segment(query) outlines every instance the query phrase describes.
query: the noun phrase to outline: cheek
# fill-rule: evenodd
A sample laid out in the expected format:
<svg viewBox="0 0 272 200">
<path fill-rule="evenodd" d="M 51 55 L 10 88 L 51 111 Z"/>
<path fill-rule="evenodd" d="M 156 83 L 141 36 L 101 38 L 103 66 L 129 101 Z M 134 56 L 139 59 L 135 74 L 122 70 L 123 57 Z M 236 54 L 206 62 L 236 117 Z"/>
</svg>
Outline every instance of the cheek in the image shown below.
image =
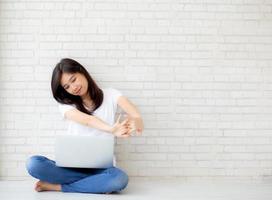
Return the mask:
<svg viewBox="0 0 272 200">
<path fill-rule="evenodd" d="M 85 82 L 84 85 L 87 89 L 88 87 L 88 82 Z"/>
<path fill-rule="evenodd" d="M 65 91 L 71 94 L 72 92 L 72 91 L 69 86 L 69 89 L 68 89 Z"/>
<path fill-rule="evenodd" d="M 86 81 L 84 80 L 83 79 L 80 83 L 80 85 L 84 87 L 85 88 L 87 88 Z"/>
<path fill-rule="evenodd" d="M 79 79 L 78 78 L 75 82 L 76 85 L 82 85 L 82 81 Z"/>
</svg>

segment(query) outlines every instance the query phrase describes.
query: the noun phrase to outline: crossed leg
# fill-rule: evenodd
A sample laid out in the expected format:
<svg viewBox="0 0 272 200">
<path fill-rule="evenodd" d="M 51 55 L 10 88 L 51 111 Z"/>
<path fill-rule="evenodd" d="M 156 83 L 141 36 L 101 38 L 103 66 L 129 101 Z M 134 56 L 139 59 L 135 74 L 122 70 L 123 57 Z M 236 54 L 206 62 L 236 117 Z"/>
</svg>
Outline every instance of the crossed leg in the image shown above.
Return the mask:
<svg viewBox="0 0 272 200">
<path fill-rule="evenodd" d="M 36 191 L 43 191 L 50 190 L 54 191 L 71 192 L 101 193 L 109 193 L 121 190 L 125 188 L 128 183 L 128 176 L 121 170 L 115 167 L 104 169 L 78 168 L 74 168 L 60 167 L 56 166 L 55 161 L 49 159 L 44 156 L 36 155 L 32 156 L 27 160 L 26 165 L 27 170 L 30 175 L 41 180 L 36 183 L 35 188 Z"/>
</svg>

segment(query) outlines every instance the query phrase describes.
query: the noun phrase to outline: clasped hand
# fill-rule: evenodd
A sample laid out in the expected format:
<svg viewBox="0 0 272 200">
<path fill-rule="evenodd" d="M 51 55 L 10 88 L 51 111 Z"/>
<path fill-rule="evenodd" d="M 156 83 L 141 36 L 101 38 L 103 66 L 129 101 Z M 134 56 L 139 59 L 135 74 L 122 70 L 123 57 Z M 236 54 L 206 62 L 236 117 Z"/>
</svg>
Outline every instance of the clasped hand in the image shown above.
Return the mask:
<svg viewBox="0 0 272 200">
<path fill-rule="evenodd" d="M 120 121 L 121 114 L 120 113 L 117 120 L 113 126 L 111 132 L 117 137 L 129 137 L 133 131 L 136 131 L 137 135 L 139 135 L 142 133 L 143 129 L 143 123 L 141 118 L 135 118 L 128 116 L 121 122 Z"/>
</svg>

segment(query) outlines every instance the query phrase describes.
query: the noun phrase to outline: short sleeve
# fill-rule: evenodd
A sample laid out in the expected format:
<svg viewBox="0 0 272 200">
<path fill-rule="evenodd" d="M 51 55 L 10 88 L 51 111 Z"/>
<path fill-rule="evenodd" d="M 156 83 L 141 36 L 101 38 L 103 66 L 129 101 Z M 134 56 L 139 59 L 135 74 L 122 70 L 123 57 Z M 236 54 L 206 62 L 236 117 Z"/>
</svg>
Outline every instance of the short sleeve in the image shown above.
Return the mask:
<svg viewBox="0 0 272 200">
<path fill-rule="evenodd" d="M 75 109 L 75 107 L 71 105 L 63 104 L 59 104 L 59 110 L 63 119 L 65 118 L 65 112 L 69 111 L 70 110 Z"/>
<path fill-rule="evenodd" d="M 114 106 L 117 106 L 117 101 L 119 97 L 123 95 L 120 91 L 114 88 L 110 88 L 112 98 Z"/>
</svg>

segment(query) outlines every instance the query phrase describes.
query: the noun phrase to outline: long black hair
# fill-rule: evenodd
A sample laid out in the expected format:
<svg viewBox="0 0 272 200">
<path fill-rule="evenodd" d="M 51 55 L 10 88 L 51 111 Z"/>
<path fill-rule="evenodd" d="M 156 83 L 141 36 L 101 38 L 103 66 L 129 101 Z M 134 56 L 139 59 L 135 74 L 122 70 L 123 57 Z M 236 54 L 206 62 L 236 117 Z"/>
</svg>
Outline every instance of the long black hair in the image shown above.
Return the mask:
<svg viewBox="0 0 272 200">
<path fill-rule="evenodd" d="M 81 64 L 74 60 L 69 58 L 62 58 L 59 63 L 57 63 L 53 71 L 51 81 L 51 89 L 54 97 L 56 101 L 62 104 L 64 104 L 75 105 L 77 109 L 87 114 L 93 115 L 92 114 L 94 110 L 95 110 L 102 104 L 103 100 L 103 92 L 98 86 L 92 78 L 88 72 Z M 94 104 L 95 105 L 93 110 L 89 111 L 83 106 L 83 102 L 80 96 L 76 96 L 69 93 L 62 87 L 60 83 L 61 79 L 63 73 L 69 73 L 73 74 L 78 72 L 82 74 L 86 77 L 88 84 L 88 93 Z"/>
</svg>

